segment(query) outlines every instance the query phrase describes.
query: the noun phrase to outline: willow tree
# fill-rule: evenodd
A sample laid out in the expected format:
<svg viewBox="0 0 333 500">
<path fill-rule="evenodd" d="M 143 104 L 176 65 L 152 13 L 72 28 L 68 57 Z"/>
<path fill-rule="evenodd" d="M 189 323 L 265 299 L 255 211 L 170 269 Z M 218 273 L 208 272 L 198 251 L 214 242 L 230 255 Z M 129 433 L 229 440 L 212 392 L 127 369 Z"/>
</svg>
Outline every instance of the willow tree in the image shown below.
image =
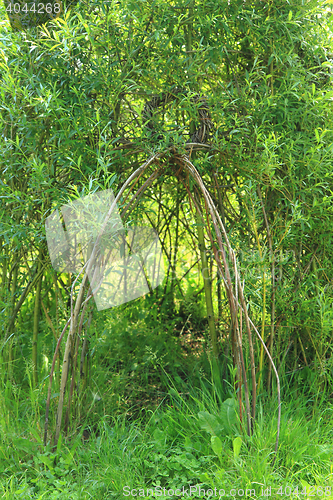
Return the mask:
<svg viewBox="0 0 333 500">
<path fill-rule="evenodd" d="M 132 1 L 96 2 L 81 2 L 54 21 L 37 28 L 13 33 L 5 21 L 1 26 L 1 94 L 2 246 L 1 294 L 6 313 L 3 337 L 7 349 L 13 343 L 7 359 L 15 359 L 15 347 L 26 334 L 15 335 L 15 325 L 20 325 L 23 308 L 35 308 L 34 343 L 38 338 L 38 320 L 48 314 L 57 339 L 67 316 L 66 307 L 56 311 L 53 303 L 68 300 L 71 281 L 51 272 L 47 255 L 41 248 L 45 243 L 44 221 L 51 211 L 74 197 L 108 187 L 115 173 L 118 189 L 148 158 L 162 154 L 164 162 L 177 174 L 180 154 L 193 163 L 216 206 L 237 262 L 247 308 L 271 355 L 291 372 L 314 362 L 323 376 L 323 388 L 327 380 L 330 360 L 331 236 L 332 171 L 330 166 L 331 148 L 331 102 L 330 15 L 322 4 L 312 0 L 236 1 Z M 173 200 L 172 213 L 178 215 L 167 223 L 163 246 L 175 274 L 177 267 L 176 221 L 187 224 L 182 197 L 185 189 L 177 176 L 166 174 L 160 178 L 160 185 L 141 200 L 148 205 L 152 197 L 160 208 L 152 223 L 163 233 L 163 196 Z M 271 372 L 263 344 L 255 340 L 252 354 L 251 343 L 244 339 L 244 367 L 249 379 L 249 393 L 259 387 L 271 387 Z M 230 306 L 223 315 L 217 334 L 214 321 L 209 322 L 215 354 L 230 344 L 235 365 L 239 366 L 235 318 Z M 203 239 L 199 228 L 193 236 L 201 238 L 201 260 L 205 268 L 204 254 L 215 249 L 207 234 Z M 38 314 L 39 300 L 31 301 L 35 286 L 48 299 L 43 316 Z M 219 281 L 211 290 L 218 293 L 220 304 L 229 300 Z M 239 318 L 241 331 L 249 328 L 243 315 Z M 176 275 L 173 291 L 182 287 Z M 194 185 L 189 178 L 188 190 L 193 195 Z M 231 271 L 231 279 L 237 283 L 237 271 Z M 146 212 L 141 208 L 135 215 L 139 219 Z M 147 180 L 143 177 L 138 182 L 139 190 Z M 212 305 L 206 288 L 206 305 Z M 200 221 L 200 207 L 197 203 L 197 216 Z M 253 378 L 253 360 L 256 374 Z"/>
</svg>

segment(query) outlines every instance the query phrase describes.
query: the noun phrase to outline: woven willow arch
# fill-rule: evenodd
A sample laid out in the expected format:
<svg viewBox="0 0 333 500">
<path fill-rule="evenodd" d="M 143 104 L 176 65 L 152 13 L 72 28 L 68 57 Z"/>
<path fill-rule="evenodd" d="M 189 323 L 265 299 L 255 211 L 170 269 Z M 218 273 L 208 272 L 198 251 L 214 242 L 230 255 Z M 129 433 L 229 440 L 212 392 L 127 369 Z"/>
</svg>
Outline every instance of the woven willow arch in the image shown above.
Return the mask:
<svg viewBox="0 0 333 500">
<path fill-rule="evenodd" d="M 190 191 L 187 181 L 190 176 L 195 182 L 197 190 L 204 199 L 206 219 L 211 221 L 215 234 L 215 239 L 208 224 L 204 223 L 205 228 L 212 245 L 215 260 L 227 294 L 232 323 L 232 327 L 235 343 L 235 357 L 239 380 L 243 380 L 245 397 L 247 430 L 248 436 L 252 432 L 255 419 L 256 403 L 256 377 L 252 333 L 252 329 L 261 343 L 269 359 L 277 380 L 278 413 L 274 463 L 278 447 L 279 441 L 281 414 L 281 398 L 280 381 L 276 367 L 266 345 L 248 314 L 235 255 L 228 238 L 227 233 L 214 203 L 198 171 L 190 160 L 187 155 L 178 153 L 173 147 L 167 150 L 153 155 L 131 174 L 118 193 L 109 209 L 89 259 L 73 283 L 71 293 L 71 314 L 58 341 L 54 356 L 51 370 L 46 412 L 44 436 L 44 445 L 47 440 L 48 418 L 51 393 L 51 387 L 56 358 L 60 345 L 68 326 L 70 327 L 66 342 L 63 363 L 54 442 L 55 447 L 60 435 L 64 401 L 69 370 L 70 354 L 78 335 L 81 330 L 86 306 L 92 295 L 88 293 L 88 297 L 84 299 L 87 277 L 93 265 L 99 243 L 110 216 L 127 188 L 131 192 L 139 179 L 149 168 L 155 167 L 152 173 L 140 188 L 134 194 L 121 213 L 122 217 L 126 217 L 126 212 L 134 208 L 145 191 L 164 171 L 164 166 L 160 161 L 171 154 L 173 164 L 177 166 L 174 173 L 178 180 L 183 183 L 191 200 L 196 208 L 198 214 L 204 222 L 204 215 L 201 211 L 195 197 Z M 247 334 L 249 344 L 252 387 L 251 399 L 252 404 L 250 409 L 250 398 L 243 352 L 242 338 L 239 325 L 239 319 L 240 314 L 244 315 Z M 74 304 L 73 295 L 74 287 L 79 277 L 85 271 L 76 299 Z M 73 375 L 67 410 L 67 416 L 70 408 L 73 386 Z"/>
</svg>

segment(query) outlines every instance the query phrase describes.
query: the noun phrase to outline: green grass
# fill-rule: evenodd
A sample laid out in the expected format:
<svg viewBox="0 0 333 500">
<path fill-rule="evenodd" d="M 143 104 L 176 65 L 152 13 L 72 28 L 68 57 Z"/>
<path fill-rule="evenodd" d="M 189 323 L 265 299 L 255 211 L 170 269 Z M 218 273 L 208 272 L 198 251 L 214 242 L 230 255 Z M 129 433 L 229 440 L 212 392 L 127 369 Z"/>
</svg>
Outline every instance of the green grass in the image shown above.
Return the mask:
<svg viewBox="0 0 333 500">
<path fill-rule="evenodd" d="M 316 408 L 315 413 L 303 394 L 297 400 L 293 394 L 287 395 L 283 404 L 279 451 L 274 467 L 272 464 L 276 430 L 276 402 L 267 403 L 263 400 L 259 403 L 254 435 L 248 438 L 241 430 L 238 422 L 229 416 L 230 426 L 226 426 L 223 420 L 223 403 L 214 394 L 213 388 L 203 384 L 201 389 L 188 386 L 187 396 L 180 396 L 170 384 L 169 393 L 155 410 L 142 410 L 139 417 L 103 415 L 103 408 L 94 411 L 94 427 L 82 434 L 62 441 L 54 452 L 42 445 L 40 437 L 40 392 L 32 392 L 28 401 L 19 390 L 8 383 L 6 389 L 1 393 L 0 499 L 90 499 L 137 498 L 126 493 L 136 488 L 138 499 L 151 488 L 163 498 L 178 498 L 174 495 L 163 496 L 163 490 L 187 489 L 189 498 L 203 498 L 203 491 L 221 489 L 227 493 L 234 488 L 248 498 L 260 497 L 261 489 L 271 487 L 271 498 L 286 498 L 285 492 L 298 490 L 300 499 L 320 498 L 320 487 L 332 488 L 332 495 L 325 489 L 323 498 L 333 499 L 333 405 L 327 404 Z M 209 413 L 212 425 L 209 432 L 199 412 Z M 191 485 L 202 489 L 200 497 L 198 491 L 189 495 Z M 254 488 L 257 496 L 250 494 Z"/>
<path fill-rule="evenodd" d="M 104 327 L 92 333 L 90 344 L 92 358 L 87 395 L 71 423 L 68 434 L 61 439 L 56 450 L 42 444 L 48 367 L 42 366 L 40 383 L 37 389 L 32 388 L 29 362 L 23 372 L 21 358 L 14 367 L 15 383 L 5 376 L 4 363 L 0 360 L 0 499 L 61 499 L 66 500 L 146 498 L 167 498 L 219 498 L 219 489 L 226 494 L 220 498 L 260 498 L 261 490 L 272 493 L 261 498 L 333 499 L 333 407 L 328 390 L 325 394 L 316 389 L 320 384 L 314 373 L 305 370 L 287 375 L 281 366 L 282 397 L 283 403 L 279 452 L 273 465 L 277 420 L 277 404 L 275 392 L 269 397 L 262 391 L 258 399 L 257 416 L 253 435 L 248 438 L 239 421 L 232 369 L 225 375 L 225 366 L 212 369 L 207 356 L 208 338 L 195 336 L 196 324 L 188 322 L 187 336 L 192 328 L 196 349 L 191 344 L 182 349 L 178 334 L 180 321 L 177 315 L 160 317 L 148 300 L 146 309 L 139 302 L 128 309 L 111 311 L 95 328 Z M 53 384 L 50 430 L 54 429 L 58 388 L 56 377 Z M 169 490 L 177 490 L 179 495 L 168 495 Z"/>
</svg>

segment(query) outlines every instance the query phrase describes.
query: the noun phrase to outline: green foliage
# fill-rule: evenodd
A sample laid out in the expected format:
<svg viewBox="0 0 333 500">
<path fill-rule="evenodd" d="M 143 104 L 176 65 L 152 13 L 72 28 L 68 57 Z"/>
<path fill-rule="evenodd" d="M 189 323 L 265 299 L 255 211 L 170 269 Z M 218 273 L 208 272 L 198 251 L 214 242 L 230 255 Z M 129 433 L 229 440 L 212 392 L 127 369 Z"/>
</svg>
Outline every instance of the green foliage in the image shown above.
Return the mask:
<svg viewBox="0 0 333 500">
<path fill-rule="evenodd" d="M 0 145 L 2 164 L 0 238 L 4 245 L 0 263 L 7 266 L 1 296 L 6 319 L 2 325 L 5 330 L 12 314 L 11 301 L 17 302 L 35 269 L 37 252 L 45 242 L 44 223 L 46 215 L 69 199 L 109 186 L 113 180 L 116 189 L 151 152 L 165 150 L 173 143 L 181 152 L 199 121 L 200 103 L 193 98 L 200 91 L 207 100 L 213 126 L 205 151 L 196 153 L 195 164 L 209 185 L 215 174 L 224 187 L 217 194 L 232 243 L 242 261 L 241 269 L 245 279 L 245 291 L 256 323 L 262 323 L 272 307 L 272 287 L 268 277 L 273 262 L 257 189 L 261 189 L 271 235 L 275 268 L 275 322 L 279 324 L 276 348 L 289 339 L 295 344 L 299 335 L 311 359 L 323 366 L 330 351 L 325 348 L 316 354 L 313 345 L 330 340 L 330 328 L 321 315 L 317 300 L 320 289 L 324 290 L 328 307 L 332 300 L 330 283 L 332 254 L 331 223 L 332 188 L 331 155 L 332 134 L 331 119 L 331 13 L 315 1 L 273 2 L 220 2 L 217 6 L 209 0 L 180 7 L 172 2 L 81 2 L 47 25 L 24 32 L 12 32 L 7 21 L 1 23 L 1 138 Z M 153 129 L 146 109 L 154 96 L 169 96 L 164 105 L 152 110 Z M 182 313 L 193 316 L 197 309 L 188 290 Z M 18 259 L 22 264 L 14 288 L 13 269 Z M 29 317 L 32 301 L 30 296 L 21 313 Z M 51 309 L 54 302 L 54 290 L 48 293 Z M 59 321 L 65 320 L 66 310 L 61 310 Z M 261 250 L 260 263 L 252 254 Z M 285 360 L 290 370 L 293 361 Z M 19 347 L 15 337 L 13 348 Z"/>
<path fill-rule="evenodd" d="M 179 2 L 161 0 L 144 2 L 84 0 L 47 25 L 24 32 L 12 32 L 1 4 L 0 41 L 0 227 L 1 397 L 0 401 L 2 489 L 3 498 L 84 498 L 107 495 L 116 497 L 126 483 L 134 485 L 134 477 L 149 485 L 187 485 L 194 479 L 207 485 L 250 485 L 254 483 L 330 481 L 331 426 L 323 428 L 318 409 L 331 421 L 331 406 L 321 407 L 331 395 L 332 371 L 332 192 L 332 13 L 322 2 L 297 0 L 266 2 L 255 0 Z M 88 411 L 88 422 L 100 429 L 90 444 L 65 451 L 62 444 L 56 454 L 42 448 L 40 440 L 44 411 L 45 384 L 56 343 L 69 314 L 69 292 L 73 277 L 55 274 L 49 265 L 45 244 L 45 217 L 65 202 L 112 186 L 116 190 L 147 157 L 159 150 L 164 171 L 130 215 L 129 221 L 156 225 L 171 269 L 165 284 L 152 295 L 117 310 L 94 315 L 89 329 L 86 321 L 81 338 L 90 340 L 84 367 L 88 388 L 69 427 L 82 426 Z M 249 311 L 276 360 L 284 386 L 294 397 L 294 411 L 285 407 L 277 469 L 271 467 L 271 451 L 274 445 L 275 407 L 271 419 L 259 414 L 253 437 L 240 436 L 235 395 L 219 389 L 231 383 L 226 374 L 231 357 L 229 348 L 231 319 L 224 290 L 215 300 L 221 345 L 224 352 L 216 377 L 209 383 L 208 356 L 185 353 L 180 344 L 188 332 L 206 348 L 203 298 L 198 294 L 201 279 L 188 271 L 196 259 L 194 222 L 184 185 L 193 193 L 193 185 L 183 177 L 171 146 L 192 158 L 219 209 L 238 259 Z M 39 250 L 43 250 L 42 300 L 38 334 L 38 367 L 30 363 L 22 371 L 22 360 L 31 357 Z M 201 150 L 192 151 L 186 144 L 203 121 L 213 124 Z M 203 401 L 188 402 L 187 380 L 204 391 Z M 206 98 L 210 118 L 201 119 L 198 93 Z M 147 405 L 153 413 L 148 423 L 135 420 Z M 182 398 L 170 396 L 170 408 L 166 409 L 170 379 Z M 52 401 L 57 402 L 60 370 L 57 366 Z M 130 416 L 131 422 L 103 419 L 109 414 Z M 269 376 L 265 358 L 260 376 L 265 382 Z M 311 409 L 295 407 L 307 395 Z M 260 365 L 261 345 L 255 344 L 256 367 Z M 250 349 L 243 335 L 246 363 Z M 35 388 L 31 380 L 38 371 L 39 383 Z M 141 188 L 147 178 L 138 180 Z M 213 278 L 217 267 L 212 263 Z"/>
<path fill-rule="evenodd" d="M 236 460 L 239 456 L 240 451 L 242 443 L 242 440 L 240 436 L 237 436 L 233 441 L 233 447 L 234 457 Z"/>
<path fill-rule="evenodd" d="M 237 428 L 238 421 L 236 409 L 235 399 L 229 398 L 222 403 L 220 411 L 218 416 L 211 415 L 211 414 L 205 411 L 199 412 L 199 418 L 201 422 L 201 428 L 207 431 L 213 436 L 217 436 L 222 433 L 229 435 L 233 434 Z"/>
<path fill-rule="evenodd" d="M 175 392 L 170 395 L 168 407 L 160 408 L 129 423 L 123 418 L 102 417 L 86 439 L 80 438 L 71 442 L 62 442 L 55 452 L 43 448 L 40 443 L 25 431 L 27 424 L 31 423 L 30 417 L 18 424 L 15 435 L 8 448 L 4 440 L 7 433 L 2 433 L 0 466 L 1 470 L 0 488 L 3 498 L 11 499 L 26 498 L 88 499 L 94 496 L 117 498 L 122 495 L 124 486 L 132 488 L 188 488 L 196 485 L 202 488 L 255 488 L 259 497 L 258 483 L 272 487 L 272 492 L 281 486 L 290 486 L 294 489 L 304 484 L 332 486 L 331 476 L 332 436 L 332 405 L 321 406 L 314 416 L 307 408 L 305 397 L 296 399 L 293 393 L 284 402 L 278 463 L 273 468 L 271 451 L 275 438 L 276 407 L 268 406 L 268 416 L 264 417 L 264 406 L 260 405 L 254 435 L 250 437 L 234 437 L 230 440 L 227 435 L 213 436 L 201 427 L 201 420 L 197 415 L 206 408 L 207 413 L 213 416 L 218 415 L 218 408 L 207 396 L 188 386 L 192 396 L 186 399 Z M 191 498 L 200 498 L 197 491 Z M 269 402 L 265 400 L 265 414 Z"/>
</svg>

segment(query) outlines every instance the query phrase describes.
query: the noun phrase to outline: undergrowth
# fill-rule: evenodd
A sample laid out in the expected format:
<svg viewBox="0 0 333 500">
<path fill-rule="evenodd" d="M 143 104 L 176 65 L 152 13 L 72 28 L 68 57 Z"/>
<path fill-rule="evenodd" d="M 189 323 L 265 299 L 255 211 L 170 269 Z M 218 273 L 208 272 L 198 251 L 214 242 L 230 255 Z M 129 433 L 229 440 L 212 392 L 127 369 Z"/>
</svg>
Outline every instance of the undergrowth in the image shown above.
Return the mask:
<svg viewBox="0 0 333 500">
<path fill-rule="evenodd" d="M 47 385 L 46 376 L 34 390 L 29 377 L 30 369 L 27 363 L 25 374 L 21 373 L 20 383 L 2 376 L 0 398 L 0 499 L 64 499 L 177 498 L 266 498 L 333 498 L 333 406 L 330 401 L 330 391 L 318 393 L 316 380 L 306 385 L 300 372 L 290 375 L 280 366 L 283 399 L 281 429 L 278 453 L 274 462 L 274 450 L 277 426 L 277 402 L 275 396 L 269 396 L 262 390 L 258 398 L 257 415 L 252 437 L 247 436 L 239 416 L 234 370 L 230 361 L 227 373 L 224 366 L 212 366 L 209 360 L 209 344 L 204 332 L 198 332 L 195 321 L 188 321 L 185 327 L 179 328 L 180 318 L 175 314 L 169 315 L 149 298 L 133 306 L 112 311 L 100 323 L 91 325 L 89 390 L 70 423 L 68 432 L 59 440 L 57 448 L 53 450 L 50 435 L 46 448 L 42 443 Z M 54 415 L 58 394 L 55 379 L 52 410 Z M 183 335 L 190 336 L 193 343 L 185 349 Z"/>
</svg>

